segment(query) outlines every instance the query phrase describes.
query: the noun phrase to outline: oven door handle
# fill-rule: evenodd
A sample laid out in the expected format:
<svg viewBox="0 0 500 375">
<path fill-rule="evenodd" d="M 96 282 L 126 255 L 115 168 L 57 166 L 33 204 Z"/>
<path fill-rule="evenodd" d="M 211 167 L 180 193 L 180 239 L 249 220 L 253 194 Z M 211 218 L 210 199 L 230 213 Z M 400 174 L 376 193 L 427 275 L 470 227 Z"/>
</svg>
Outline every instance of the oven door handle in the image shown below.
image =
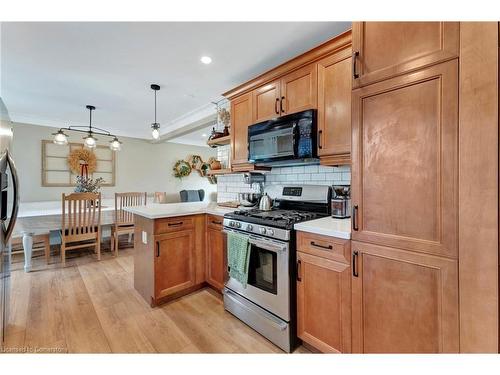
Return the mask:
<svg viewBox="0 0 500 375">
<path fill-rule="evenodd" d="M 248 240 L 250 244 L 257 246 L 266 250 L 268 250 L 277 253 L 283 252 L 287 250 L 288 248 L 288 244 L 280 244 L 266 240 L 262 240 L 254 237 L 252 236 L 248 236 L 249 238 Z M 221 231 L 226 234 L 233 233 L 235 233 L 242 234 L 238 232 L 230 229 L 225 229 Z"/>
</svg>

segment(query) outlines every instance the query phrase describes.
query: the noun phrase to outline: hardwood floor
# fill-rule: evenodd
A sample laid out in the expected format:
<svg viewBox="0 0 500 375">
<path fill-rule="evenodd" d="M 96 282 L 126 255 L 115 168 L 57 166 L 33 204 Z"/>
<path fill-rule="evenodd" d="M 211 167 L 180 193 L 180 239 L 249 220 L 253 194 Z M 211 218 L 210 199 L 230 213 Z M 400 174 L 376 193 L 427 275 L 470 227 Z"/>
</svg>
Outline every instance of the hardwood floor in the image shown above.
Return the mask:
<svg viewBox="0 0 500 375">
<path fill-rule="evenodd" d="M 283 353 L 280 349 L 224 310 L 221 297 L 210 289 L 204 289 L 156 308 L 151 308 L 133 288 L 133 264 L 132 249 L 121 250 L 117 259 L 106 252 L 99 263 L 90 255 L 69 259 L 64 269 L 57 260 L 44 267 L 40 261 L 37 271 L 28 273 L 18 270 L 12 272 L 9 322 L 5 347 L 12 350 L 49 352 L 90 353 Z M 295 352 L 309 352 L 303 346 Z"/>
</svg>

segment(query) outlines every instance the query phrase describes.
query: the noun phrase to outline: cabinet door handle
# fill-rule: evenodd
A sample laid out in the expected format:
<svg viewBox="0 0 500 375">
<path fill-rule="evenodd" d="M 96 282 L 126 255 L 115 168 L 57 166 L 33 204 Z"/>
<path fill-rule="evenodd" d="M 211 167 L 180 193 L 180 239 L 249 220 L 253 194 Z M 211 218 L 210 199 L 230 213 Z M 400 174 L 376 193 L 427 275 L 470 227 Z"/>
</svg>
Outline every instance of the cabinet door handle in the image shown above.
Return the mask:
<svg viewBox="0 0 500 375">
<path fill-rule="evenodd" d="M 212 219 L 212 224 L 219 225 L 223 224 L 222 223 L 221 221 L 213 221 Z"/>
<path fill-rule="evenodd" d="M 318 244 L 313 241 L 312 241 L 309 243 L 313 246 L 318 247 L 323 249 L 332 250 L 333 248 L 333 246 L 331 245 L 326 246 Z"/>
<path fill-rule="evenodd" d="M 297 274 L 296 278 L 298 282 L 301 282 L 302 280 L 301 275 L 300 277 L 301 271 L 301 260 L 297 260 L 296 266 L 296 270 Z"/>
<path fill-rule="evenodd" d="M 355 51 L 353 54 L 352 59 L 352 65 L 353 75 L 354 79 L 355 79 L 359 78 L 359 74 L 356 71 L 356 64 L 357 58 L 359 55 L 359 51 Z"/>
<path fill-rule="evenodd" d="M 158 240 L 156 243 L 156 257 L 159 257 L 160 255 L 160 243 Z"/>
<path fill-rule="evenodd" d="M 281 113 L 279 111 L 279 106 L 280 98 L 276 98 L 275 107 L 275 113 L 277 114 Z"/>
<path fill-rule="evenodd" d="M 319 130 L 318 133 L 318 145 L 319 149 L 322 149 L 322 134 L 323 134 L 322 130 Z"/>
<path fill-rule="evenodd" d="M 352 273 L 354 277 L 358 277 L 357 263 L 358 255 L 358 251 L 354 251 L 352 255 Z"/>
<path fill-rule="evenodd" d="M 358 205 L 354 205 L 352 209 L 352 223 L 353 229 L 354 231 L 358 231 L 359 229 L 357 221 Z"/>
<path fill-rule="evenodd" d="M 283 114 L 285 111 L 285 109 L 283 107 L 283 101 L 285 100 L 285 96 L 282 96 L 280 102 L 280 110 Z"/>
<path fill-rule="evenodd" d="M 177 222 L 173 223 L 168 223 L 168 226 L 178 226 L 183 224 L 183 222 Z"/>
</svg>

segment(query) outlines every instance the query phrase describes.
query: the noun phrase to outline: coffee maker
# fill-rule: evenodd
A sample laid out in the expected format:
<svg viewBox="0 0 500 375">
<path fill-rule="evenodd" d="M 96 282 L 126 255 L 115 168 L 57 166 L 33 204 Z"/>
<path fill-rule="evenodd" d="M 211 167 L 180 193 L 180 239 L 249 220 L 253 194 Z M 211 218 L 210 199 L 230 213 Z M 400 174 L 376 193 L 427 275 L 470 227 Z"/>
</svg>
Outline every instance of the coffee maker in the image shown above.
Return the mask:
<svg viewBox="0 0 500 375">
<path fill-rule="evenodd" d="M 333 185 L 333 195 L 331 201 L 331 213 L 333 218 L 349 218 L 351 215 L 351 204 L 350 189 L 350 185 Z"/>
</svg>

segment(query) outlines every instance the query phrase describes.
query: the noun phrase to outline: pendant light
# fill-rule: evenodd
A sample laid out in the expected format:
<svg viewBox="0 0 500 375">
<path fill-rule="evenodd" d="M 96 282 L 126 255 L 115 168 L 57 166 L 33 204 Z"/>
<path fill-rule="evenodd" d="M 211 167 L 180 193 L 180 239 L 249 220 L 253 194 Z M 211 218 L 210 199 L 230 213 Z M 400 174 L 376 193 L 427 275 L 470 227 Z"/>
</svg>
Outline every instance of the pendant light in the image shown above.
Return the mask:
<svg viewBox="0 0 500 375">
<path fill-rule="evenodd" d="M 154 110 L 154 123 L 151 124 L 152 132 L 152 138 L 156 140 L 160 138 L 160 134 L 159 129 L 160 129 L 160 125 L 157 121 L 156 114 L 157 116 L 157 99 L 156 101 L 157 91 L 161 90 L 160 89 L 160 86 L 156 84 L 151 84 L 151 89 L 154 90 L 155 101 Z"/>
<path fill-rule="evenodd" d="M 95 138 L 95 134 L 96 134 L 108 137 L 112 137 L 112 139 L 109 143 L 109 148 L 113 151 L 120 151 L 122 142 L 120 142 L 116 136 L 105 130 L 100 128 L 94 127 L 92 124 L 92 112 L 96 108 L 90 104 L 85 107 L 89 110 L 89 126 L 72 126 L 65 128 L 60 128 L 58 132 L 51 134 L 55 136 L 54 137 L 53 142 L 58 145 L 67 145 L 68 143 L 67 136 L 63 130 L 79 132 L 87 133 L 85 137 L 83 137 L 85 147 L 92 149 L 97 147 L 97 138 Z M 85 130 L 79 128 L 84 128 Z"/>
</svg>

